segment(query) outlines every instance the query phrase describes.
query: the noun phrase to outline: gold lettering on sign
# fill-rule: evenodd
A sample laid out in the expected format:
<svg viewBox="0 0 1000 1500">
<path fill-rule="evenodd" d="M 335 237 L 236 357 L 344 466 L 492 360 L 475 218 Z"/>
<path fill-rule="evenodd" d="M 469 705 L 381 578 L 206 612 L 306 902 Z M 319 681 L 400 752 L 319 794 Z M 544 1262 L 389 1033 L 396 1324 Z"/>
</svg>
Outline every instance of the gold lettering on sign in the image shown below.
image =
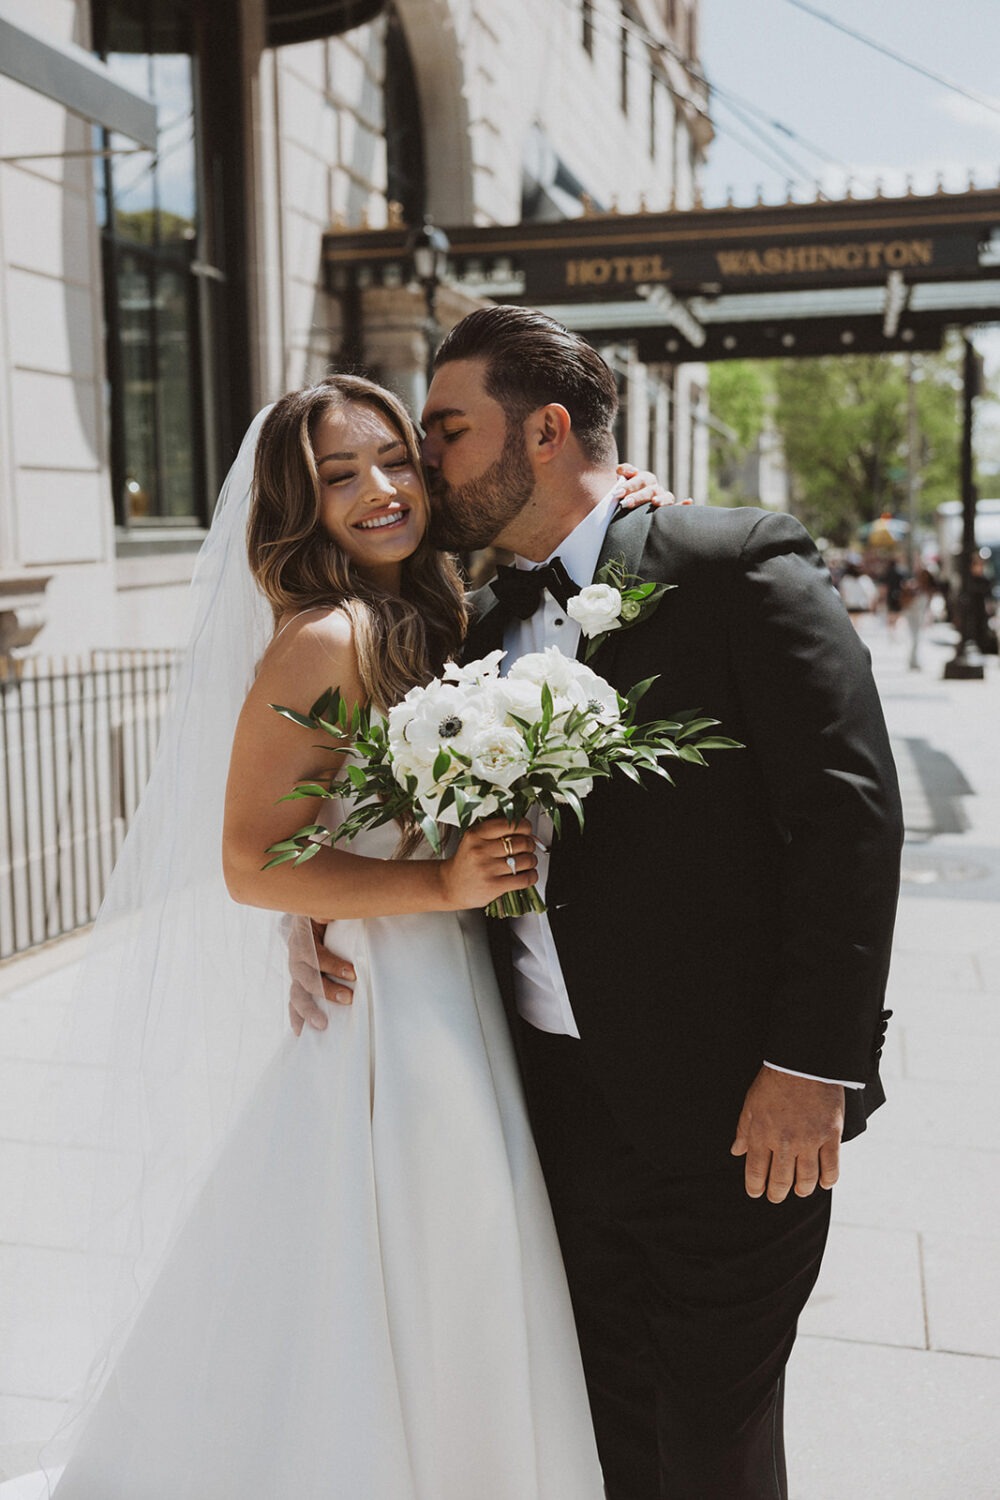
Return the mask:
<svg viewBox="0 0 1000 1500">
<path fill-rule="evenodd" d="M 567 261 L 565 283 L 569 287 L 598 287 L 610 285 L 633 286 L 647 283 L 668 281 L 672 274 L 670 266 L 664 266 L 661 254 L 640 256 L 618 256 L 607 258 L 576 259 Z"/>
<path fill-rule="evenodd" d="M 718 268 L 723 277 L 744 277 L 818 274 L 827 271 L 841 271 L 895 269 L 932 265 L 934 261 L 934 240 L 898 240 L 834 244 L 809 244 L 768 248 L 763 250 L 745 249 L 715 252 Z"/>
</svg>

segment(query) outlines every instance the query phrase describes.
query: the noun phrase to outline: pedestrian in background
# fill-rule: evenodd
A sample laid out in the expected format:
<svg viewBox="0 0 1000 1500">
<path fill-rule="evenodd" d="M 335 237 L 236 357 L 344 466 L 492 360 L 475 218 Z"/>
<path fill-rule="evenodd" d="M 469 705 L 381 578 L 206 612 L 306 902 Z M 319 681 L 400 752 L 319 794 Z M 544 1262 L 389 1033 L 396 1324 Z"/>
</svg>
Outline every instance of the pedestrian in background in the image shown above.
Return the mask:
<svg viewBox="0 0 1000 1500">
<path fill-rule="evenodd" d="M 861 569 L 857 561 L 849 557 L 837 586 L 839 593 L 856 629 L 859 627 L 861 617 L 872 613 L 877 604 L 878 592 L 875 584 L 871 577 Z"/>
<path fill-rule="evenodd" d="M 887 622 L 890 632 L 894 632 L 901 613 L 905 607 L 904 587 L 910 576 L 895 555 L 887 561 L 881 582 L 885 605 Z"/>
<path fill-rule="evenodd" d="M 920 633 L 931 614 L 932 602 L 937 591 L 936 580 L 928 568 L 921 566 L 912 577 L 904 582 L 901 592 L 902 611 L 910 636 L 909 671 L 920 671 L 919 652 Z"/>
</svg>

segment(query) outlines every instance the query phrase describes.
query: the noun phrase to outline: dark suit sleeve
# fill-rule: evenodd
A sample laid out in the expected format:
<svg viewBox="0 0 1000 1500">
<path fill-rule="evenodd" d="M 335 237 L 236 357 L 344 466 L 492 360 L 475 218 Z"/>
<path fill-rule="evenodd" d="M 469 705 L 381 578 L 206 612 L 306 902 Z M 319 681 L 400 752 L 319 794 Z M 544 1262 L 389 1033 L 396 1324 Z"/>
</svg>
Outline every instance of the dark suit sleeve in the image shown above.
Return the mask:
<svg viewBox="0 0 1000 1500">
<path fill-rule="evenodd" d="M 767 515 L 756 523 L 743 548 L 732 607 L 731 648 L 739 696 L 748 728 L 747 743 L 764 779 L 771 813 L 782 840 L 780 981 L 771 1006 L 764 1056 L 779 1066 L 827 1078 L 870 1079 L 883 1033 L 880 1021 L 897 897 L 902 823 L 895 771 L 867 653 L 854 630 L 807 533 L 789 516 Z"/>
</svg>

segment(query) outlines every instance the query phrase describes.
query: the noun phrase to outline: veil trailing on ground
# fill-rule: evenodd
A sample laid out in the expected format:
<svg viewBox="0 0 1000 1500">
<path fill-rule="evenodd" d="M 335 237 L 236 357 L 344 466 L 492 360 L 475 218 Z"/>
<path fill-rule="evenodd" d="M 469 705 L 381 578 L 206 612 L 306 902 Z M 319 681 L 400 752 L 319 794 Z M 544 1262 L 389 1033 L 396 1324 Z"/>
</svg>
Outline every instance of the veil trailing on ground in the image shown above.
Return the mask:
<svg viewBox="0 0 1000 1500">
<path fill-rule="evenodd" d="M 246 558 L 246 528 L 256 440 L 266 412 L 253 421 L 227 480 L 192 582 L 192 629 L 176 679 L 151 778 L 117 865 L 73 993 L 70 1014 L 39 1102 L 46 1159 L 26 1187 L 32 1221 L 48 1225 L 50 1255 L 39 1255 L 38 1275 L 53 1271 L 49 1292 L 35 1280 L 33 1302 L 46 1311 L 37 1329 L 40 1358 L 77 1397 L 43 1460 L 48 1472 L 63 1463 L 92 1401 L 103 1385 L 170 1245 L 204 1183 L 226 1135 L 287 1032 L 287 949 L 279 914 L 237 906 L 226 893 L 221 872 L 223 798 L 236 719 L 273 629 L 271 610 L 252 578 Z"/>
</svg>

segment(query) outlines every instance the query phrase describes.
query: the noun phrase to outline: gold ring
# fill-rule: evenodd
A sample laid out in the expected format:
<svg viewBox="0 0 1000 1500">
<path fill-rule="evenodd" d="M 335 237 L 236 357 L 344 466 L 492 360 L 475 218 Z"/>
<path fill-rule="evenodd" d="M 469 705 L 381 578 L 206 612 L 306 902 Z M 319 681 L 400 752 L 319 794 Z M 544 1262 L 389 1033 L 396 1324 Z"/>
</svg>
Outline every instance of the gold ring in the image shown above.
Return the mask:
<svg viewBox="0 0 1000 1500">
<path fill-rule="evenodd" d="M 502 846 L 507 857 L 513 856 L 515 852 L 512 838 L 508 835 L 504 835 L 501 840 Z"/>
</svg>

